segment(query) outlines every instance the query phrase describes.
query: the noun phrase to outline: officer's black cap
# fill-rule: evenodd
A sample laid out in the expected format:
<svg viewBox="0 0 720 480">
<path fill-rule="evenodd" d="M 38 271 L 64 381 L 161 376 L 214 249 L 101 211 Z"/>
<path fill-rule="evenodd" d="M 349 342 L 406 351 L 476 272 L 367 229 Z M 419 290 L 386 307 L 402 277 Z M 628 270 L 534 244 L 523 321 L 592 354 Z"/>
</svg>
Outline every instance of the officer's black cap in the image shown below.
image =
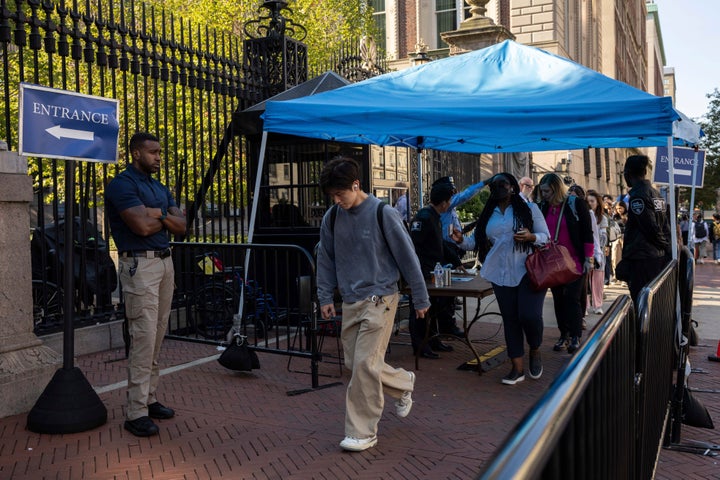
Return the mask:
<svg viewBox="0 0 720 480">
<path fill-rule="evenodd" d="M 437 185 L 443 184 L 447 184 L 455 188 L 454 180 L 452 176 L 444 176 L 434 181 L 432 185 L 433 187 Z"/>
</svg>

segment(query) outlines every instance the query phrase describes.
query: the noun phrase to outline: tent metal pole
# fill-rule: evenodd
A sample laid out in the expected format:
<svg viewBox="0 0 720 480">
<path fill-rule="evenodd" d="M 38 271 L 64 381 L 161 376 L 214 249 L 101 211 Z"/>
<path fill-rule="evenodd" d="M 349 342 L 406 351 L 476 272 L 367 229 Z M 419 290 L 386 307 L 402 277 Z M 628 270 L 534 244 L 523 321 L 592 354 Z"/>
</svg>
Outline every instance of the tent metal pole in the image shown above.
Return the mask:
<svg viewBox="0 0 720 480">
<path fill-rule="evenodd" d="M 263 131 L 255 181 L 248 235 L 248 239 L 247 243 L 252 244 L 257 213 L 260 187 L 264 165 L 268 131 Z M 240 299 L 237 313 L 233 318 L 233 326 L 226 336 L 227 340 L 231 341 L 234 333 L 240 334 L 242 325 L 242 321 L 244 306 L 245 283 L 249 268 L 251 248 L 247 248 L 245 252 L 244 267 L 242 274 L 242 282 L 240 292 Z"/>
<path fill-rule="evenodd" d="M 252 243 L 253 239 L 258 206 L 259 193 L 264 165 L 268 132 L 264 130 L 262 136 L 257 168 L 256 177 L 254 188 L 253 198 L 249 228 L 248 239 L 248 243 Z"/>
<path fill-rule="evenodd" d="M 677 260 L 678 253 L 677 250 L 677 219 L 675 201 L 674 161 L 673 138 L 671 135 L 668 139 L 669 186 L 668 191 L 670 207 L 670 216 L 669 220 L 670 224 L 671 246 L 672 259 Z"/>
<path fill-rule="evenodd" d="M 417 152 L 418 174 L 418 210 L 423 208 L 423 178 L 422 155 L 422 147 L 417 147 Z"/>
</svg>

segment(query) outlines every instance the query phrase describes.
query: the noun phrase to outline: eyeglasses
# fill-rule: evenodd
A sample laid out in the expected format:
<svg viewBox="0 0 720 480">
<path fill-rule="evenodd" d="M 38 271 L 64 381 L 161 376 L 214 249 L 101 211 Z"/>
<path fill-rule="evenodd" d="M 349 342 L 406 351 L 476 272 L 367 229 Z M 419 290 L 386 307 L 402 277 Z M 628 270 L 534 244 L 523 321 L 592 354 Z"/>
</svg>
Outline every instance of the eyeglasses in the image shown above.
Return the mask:
<svg viewBox="0 0 720 480">
<path fill-rule="evenodd" d="M 522 183 L 520 184 L 522 187 L 533 188 L 534 188 L 534 185 L 526 183 Z"/>
</svg>

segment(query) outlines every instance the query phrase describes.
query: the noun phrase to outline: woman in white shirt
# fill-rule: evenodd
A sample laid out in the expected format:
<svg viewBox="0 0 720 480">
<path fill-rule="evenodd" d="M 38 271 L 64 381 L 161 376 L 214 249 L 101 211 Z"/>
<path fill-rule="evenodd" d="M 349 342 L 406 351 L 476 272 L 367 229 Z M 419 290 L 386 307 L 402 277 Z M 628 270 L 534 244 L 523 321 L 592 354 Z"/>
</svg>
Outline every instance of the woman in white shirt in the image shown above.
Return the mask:
<svg viewBox="0 0 720 480">
<path fill-rule="evenodd" d="M 483 263 L 480 275 L 492 284 L 503 321 L 507 352 L 512 364 L 512 371 L 502 379 L 502 383 L 511 385 L 524 380 L 523 360 L 525 338 L 529 346 L 529 376 L 536 379 L 541 376 L 543 368 L 539 349 L 543 338 L 543 323 L 542 312 L 546 290 L 534 291 L 530 285 L 525 266 L 525 259 L 532 250 L 532 246 L 546 243 L 550 237 L 544 217 L 536 204 L 526 202 L 519 194 L 520 188 L 516 179 L 509 173 L 496 174 L 489 183 L 491 194 L 479 217 L 475 232 L 480 259 Z"/>
<path fill-rule="evenodd" d="M 608 221 L 603 208 L 600 194 L 594 190 L 588 190 L 586 196 L 586 200 L 589 206 L 593 226 L 594 248 L 594 267 L 589 274 L 590 295 L 591 299 L 590 304 L 590 311 L 595 314 L 603 314 L 602 308 L 604 289 L 604 277 L 605 257 L 604 250 L 608 243 L 607 229 L 608 227 Z"/>
</svg>

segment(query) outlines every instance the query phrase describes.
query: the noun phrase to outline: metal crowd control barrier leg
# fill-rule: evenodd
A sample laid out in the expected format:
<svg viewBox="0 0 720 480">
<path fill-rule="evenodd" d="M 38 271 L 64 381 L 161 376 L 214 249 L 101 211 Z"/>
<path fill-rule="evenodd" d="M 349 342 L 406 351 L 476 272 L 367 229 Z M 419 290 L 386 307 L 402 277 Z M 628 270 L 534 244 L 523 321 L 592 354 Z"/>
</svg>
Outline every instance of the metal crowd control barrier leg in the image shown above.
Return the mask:
<svg viewBox="0 0 720 480">
<path fill-rule="evenodd" d="M 292 396 L 334 386 L 341 385 L 343 382 L 335 382 L 324 385 L 319 385 L 319 363 L 322 358 L 322 354 L 318 344 L 317 331 L 318 324 L 317 317 L 317 307 L 312 300 L 312 279 L 307 276 L 300 276 L 298 279 L 299 301 L 300 314 L 309 320 L 310 327 L 308 330 L 308 341 L 311 351 L 311 369 L 312 387 L 308 389 L 303 389 L 286 392 L 288 396 Z M 303 326 L 301 324 L 298 328 L 299 335 L 302 335 Z M 288 371 L 290 366 L 290 361 L 288 364 Z M 342 366 L 340 366 L 341 373 L 342 375 Z M 340 352 L 337 353 L 340 357 Z"/>
</svg>

